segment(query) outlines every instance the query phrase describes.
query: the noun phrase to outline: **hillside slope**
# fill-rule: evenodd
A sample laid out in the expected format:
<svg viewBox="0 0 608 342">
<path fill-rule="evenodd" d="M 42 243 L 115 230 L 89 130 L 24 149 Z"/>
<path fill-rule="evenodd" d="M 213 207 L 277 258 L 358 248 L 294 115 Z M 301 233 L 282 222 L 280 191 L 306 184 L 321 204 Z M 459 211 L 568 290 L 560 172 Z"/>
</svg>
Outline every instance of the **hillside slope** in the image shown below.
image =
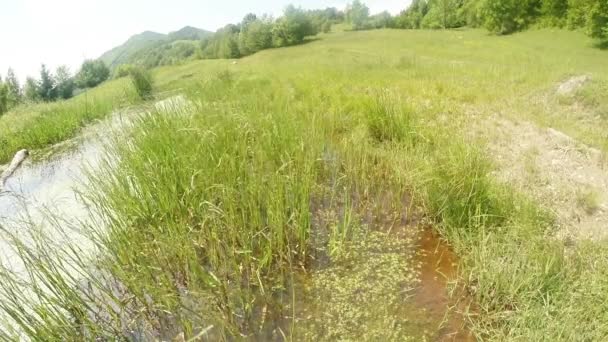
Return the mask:
<svg viewBox="0 0 608 342">
<path fill-rule="evenodd" d="M 131 37 L 124 43 L 106 52 L 99 58 L 111 68 L 114 68 L 119 65 L 128 62 L 131 55 L 142 49 L 153 45 L 166 39 L 166 35 L 159 33 L 150 31 L 146 31 L 139 34 L 137 34 Z"/>
<path fill-rule="evenodd" d="M 158 54 L 172 46 L 171 43 L 178 41 L 197 41 L 212 34 L 212 32 L 200 29 L 190 26 L 186 26 L 181 29 L 168 34 L 164 34 L 151 31 L 146 31 L 131 37 L 124 43 L 108 51 L 101 55 L 100 59 L 112 69 L 120 65 L 129 63 L 142 64 L 143 56 L 147 54 Z"/>
</svg>

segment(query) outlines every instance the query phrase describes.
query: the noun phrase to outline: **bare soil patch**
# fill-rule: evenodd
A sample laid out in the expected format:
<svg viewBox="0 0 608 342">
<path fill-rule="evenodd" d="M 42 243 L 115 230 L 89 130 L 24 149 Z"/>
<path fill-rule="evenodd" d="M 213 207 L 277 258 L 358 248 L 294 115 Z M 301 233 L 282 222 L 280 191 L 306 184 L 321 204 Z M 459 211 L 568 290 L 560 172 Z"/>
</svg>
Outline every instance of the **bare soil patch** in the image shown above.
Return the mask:
<svg viewBox="0 0 608 342">
<path fill-rule="evenodd" d="M 490 137 L 487 147 L 491 157 L 498 163 L 498 169 L 494 172 L 499 180 L 514 186 L 530 195 L 555 214 L 558 237 L 567 240 L 572 239 L 576 240 L 585 239 L 601 240 L 608 238 L 608 174 L 606 161 L 601 151 L 583 144 L 563 133 L 552 128 L 544 129 L 528 122 L 515 122 L 499 117 L 491 117 L 490 122 Z"/>
</svg>

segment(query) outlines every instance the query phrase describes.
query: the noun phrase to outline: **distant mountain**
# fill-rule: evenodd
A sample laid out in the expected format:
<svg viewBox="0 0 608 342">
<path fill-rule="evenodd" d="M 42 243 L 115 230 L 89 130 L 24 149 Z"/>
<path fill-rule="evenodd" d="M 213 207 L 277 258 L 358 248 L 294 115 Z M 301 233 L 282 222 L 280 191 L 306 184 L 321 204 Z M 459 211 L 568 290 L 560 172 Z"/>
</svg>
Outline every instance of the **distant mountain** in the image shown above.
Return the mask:
<svg viewBox="0 0 608 342">
<path fill-rule="evenodd" d="M 121 45 L 114 48 L 104 53 L 100 58 L 107 65 L 112 69 L 122 64 L 135 63 L 134 58 L 141 56 L 143 52 L 149 52 L 153 53 L 155 49 L 160 49 L 166 45 L 179 40 L 200 40 L 205 37 L 212 35 L 213 32 L 208 31 L 189 26 L 187 26 L 179 30 L 166 34 L 149 31 L 134 35 Z"/>
<path fill-rule="evenodd" d="M 145 32 L 132 36 L 124 43 L 104 53 L 100 58 L 103 62 L 111 68 L 114 68 L 121 64 L 127 63 L 131 55 L 142 49 L 146 48 L 166 39 L 166 35 L 160 33 L 149 31 L 145 31 Z"/>
<path fill-rule="evenodd" d="M 169 40 L 175 41 L 176 40 L 200 40 L 213 34 L 213 32 L 208 31 L 200 29 L 190 26 L 186 26 L 181 29 L 177 31 L 169 33 L 168 36 Z"/>
</svg>

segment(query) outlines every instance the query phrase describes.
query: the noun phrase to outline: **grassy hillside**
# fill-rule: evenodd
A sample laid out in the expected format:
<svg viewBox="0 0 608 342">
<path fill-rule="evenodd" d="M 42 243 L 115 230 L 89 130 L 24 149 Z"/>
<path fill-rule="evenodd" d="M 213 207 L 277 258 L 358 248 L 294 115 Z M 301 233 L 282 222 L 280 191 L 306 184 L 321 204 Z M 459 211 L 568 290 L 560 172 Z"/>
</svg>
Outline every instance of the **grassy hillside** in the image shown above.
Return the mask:
<svg viewBox="0 0 608 342">
<path fill-rule="evenodd" d="M 142 115 L 126 143 L 120 140 L 108 148 L 108 166 L 94 176 L 89 201 L 102 215 L 104 227 L 83 227 L 97 247 L 98 257 L 87 260 L 77 246 L 59 251 L 36 235 L 37 246 L 17 244 L 33 278 L 54 291 L 34 289 L 35 297 L 17 294 L 21 279 L 8 277 L 0 287 L 0 307 L 32 338 L 51 340 L 125 336 L 136 339 L 184 339 L 387 340 L 436 340 L 450 337 L 452 317 L 460 317 L 472 334 L 479 340 L 568 341 L 604 340 L 608 334 L 608 291 L 608 248 L 603 241 L 561 239 L 557 236 L 556 215 L 530 195 L 496 179 L 497 164 L 486 148 L 496 118 L 556 128 L 581 141 L 607 152 L 606 137 L 608 99 L 603 94 L 608 83 L 607 55 L 579 32 L 537 30 L 501 38 L 476 30 L 436 31 L 380 31 L 332 33 L 302 46 L 264 51 L 238 61 L 212 60 L 159 68 L 155 72 L 157 92 L 180 90 L 189 102 L 174 102 L 158 111 Z M 455 305 L 434 310 L 418 295 L 426 283 L 416 253 L 421 231 L 429 227 L 438 232 L 460 258 L 457 278 L 450 278 L 449 292 Z M 592 81 L 570 96 L 556 96 L 557 85 L 573 75 L 590 74 Z M 65 259 L 83 267 L 77 277 Z"/>
<path fill-rule="evenodd" d="M 162 54 L 164 50 L 170 48 L 174 41 L 192 41 L 196 42 L 205 37 L 212 34 L 212 32 L 188 26 L 187 26 L 179 30 L 168 34 L 164 34 L 148 31 L 135 35 L 130 38 L 124 43 L 103 54 L 100 58 L 107 65 L 113 69 L 122 64 L 140 64 L 144 63 L 147 54 Z"/>
<path fill-rule="evenodd" d="M 131 55 L 147 47 L 153 46 L 166 39 L 166 35 L 159 33 L 148 31 L 132 36 L 124 43 L 104 53 L 99 59 L 103 61 L 109 68 L 114 68 L 122 64 L 129 63 Z"/>
</svg>

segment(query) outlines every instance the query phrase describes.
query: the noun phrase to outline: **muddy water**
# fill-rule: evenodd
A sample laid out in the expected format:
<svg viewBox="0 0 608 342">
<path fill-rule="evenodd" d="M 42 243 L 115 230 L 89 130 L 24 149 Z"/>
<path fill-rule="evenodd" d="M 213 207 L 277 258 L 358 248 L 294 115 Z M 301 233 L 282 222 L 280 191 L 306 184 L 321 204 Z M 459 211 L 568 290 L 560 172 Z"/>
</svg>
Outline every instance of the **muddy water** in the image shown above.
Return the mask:
<svg viewBox="0 0 608 342">
<path fill-rule="evenodd" d="M 457 279 L 457 273 L 458 259 L 456 255 L 446 243 L 430 228 L 425 228 L 420 234 L 418 257 L 421 264 L 419 277 L 421 282 L 414 294 L 413 301 L 432 317 L 444 317 L 441 325 L 437 334 L 437 339 L 441 341 L 472 341 L 476 340 L 467 327 L 463 316 L 457 310 L 464 309 L 468 302 L 465 297 L 458 305 L 454 305 L 454 300 L 448 295 L 448 282 Z M 458 309 L 450 312 L 449 307 L 454 307 Z"/>
</svg>

